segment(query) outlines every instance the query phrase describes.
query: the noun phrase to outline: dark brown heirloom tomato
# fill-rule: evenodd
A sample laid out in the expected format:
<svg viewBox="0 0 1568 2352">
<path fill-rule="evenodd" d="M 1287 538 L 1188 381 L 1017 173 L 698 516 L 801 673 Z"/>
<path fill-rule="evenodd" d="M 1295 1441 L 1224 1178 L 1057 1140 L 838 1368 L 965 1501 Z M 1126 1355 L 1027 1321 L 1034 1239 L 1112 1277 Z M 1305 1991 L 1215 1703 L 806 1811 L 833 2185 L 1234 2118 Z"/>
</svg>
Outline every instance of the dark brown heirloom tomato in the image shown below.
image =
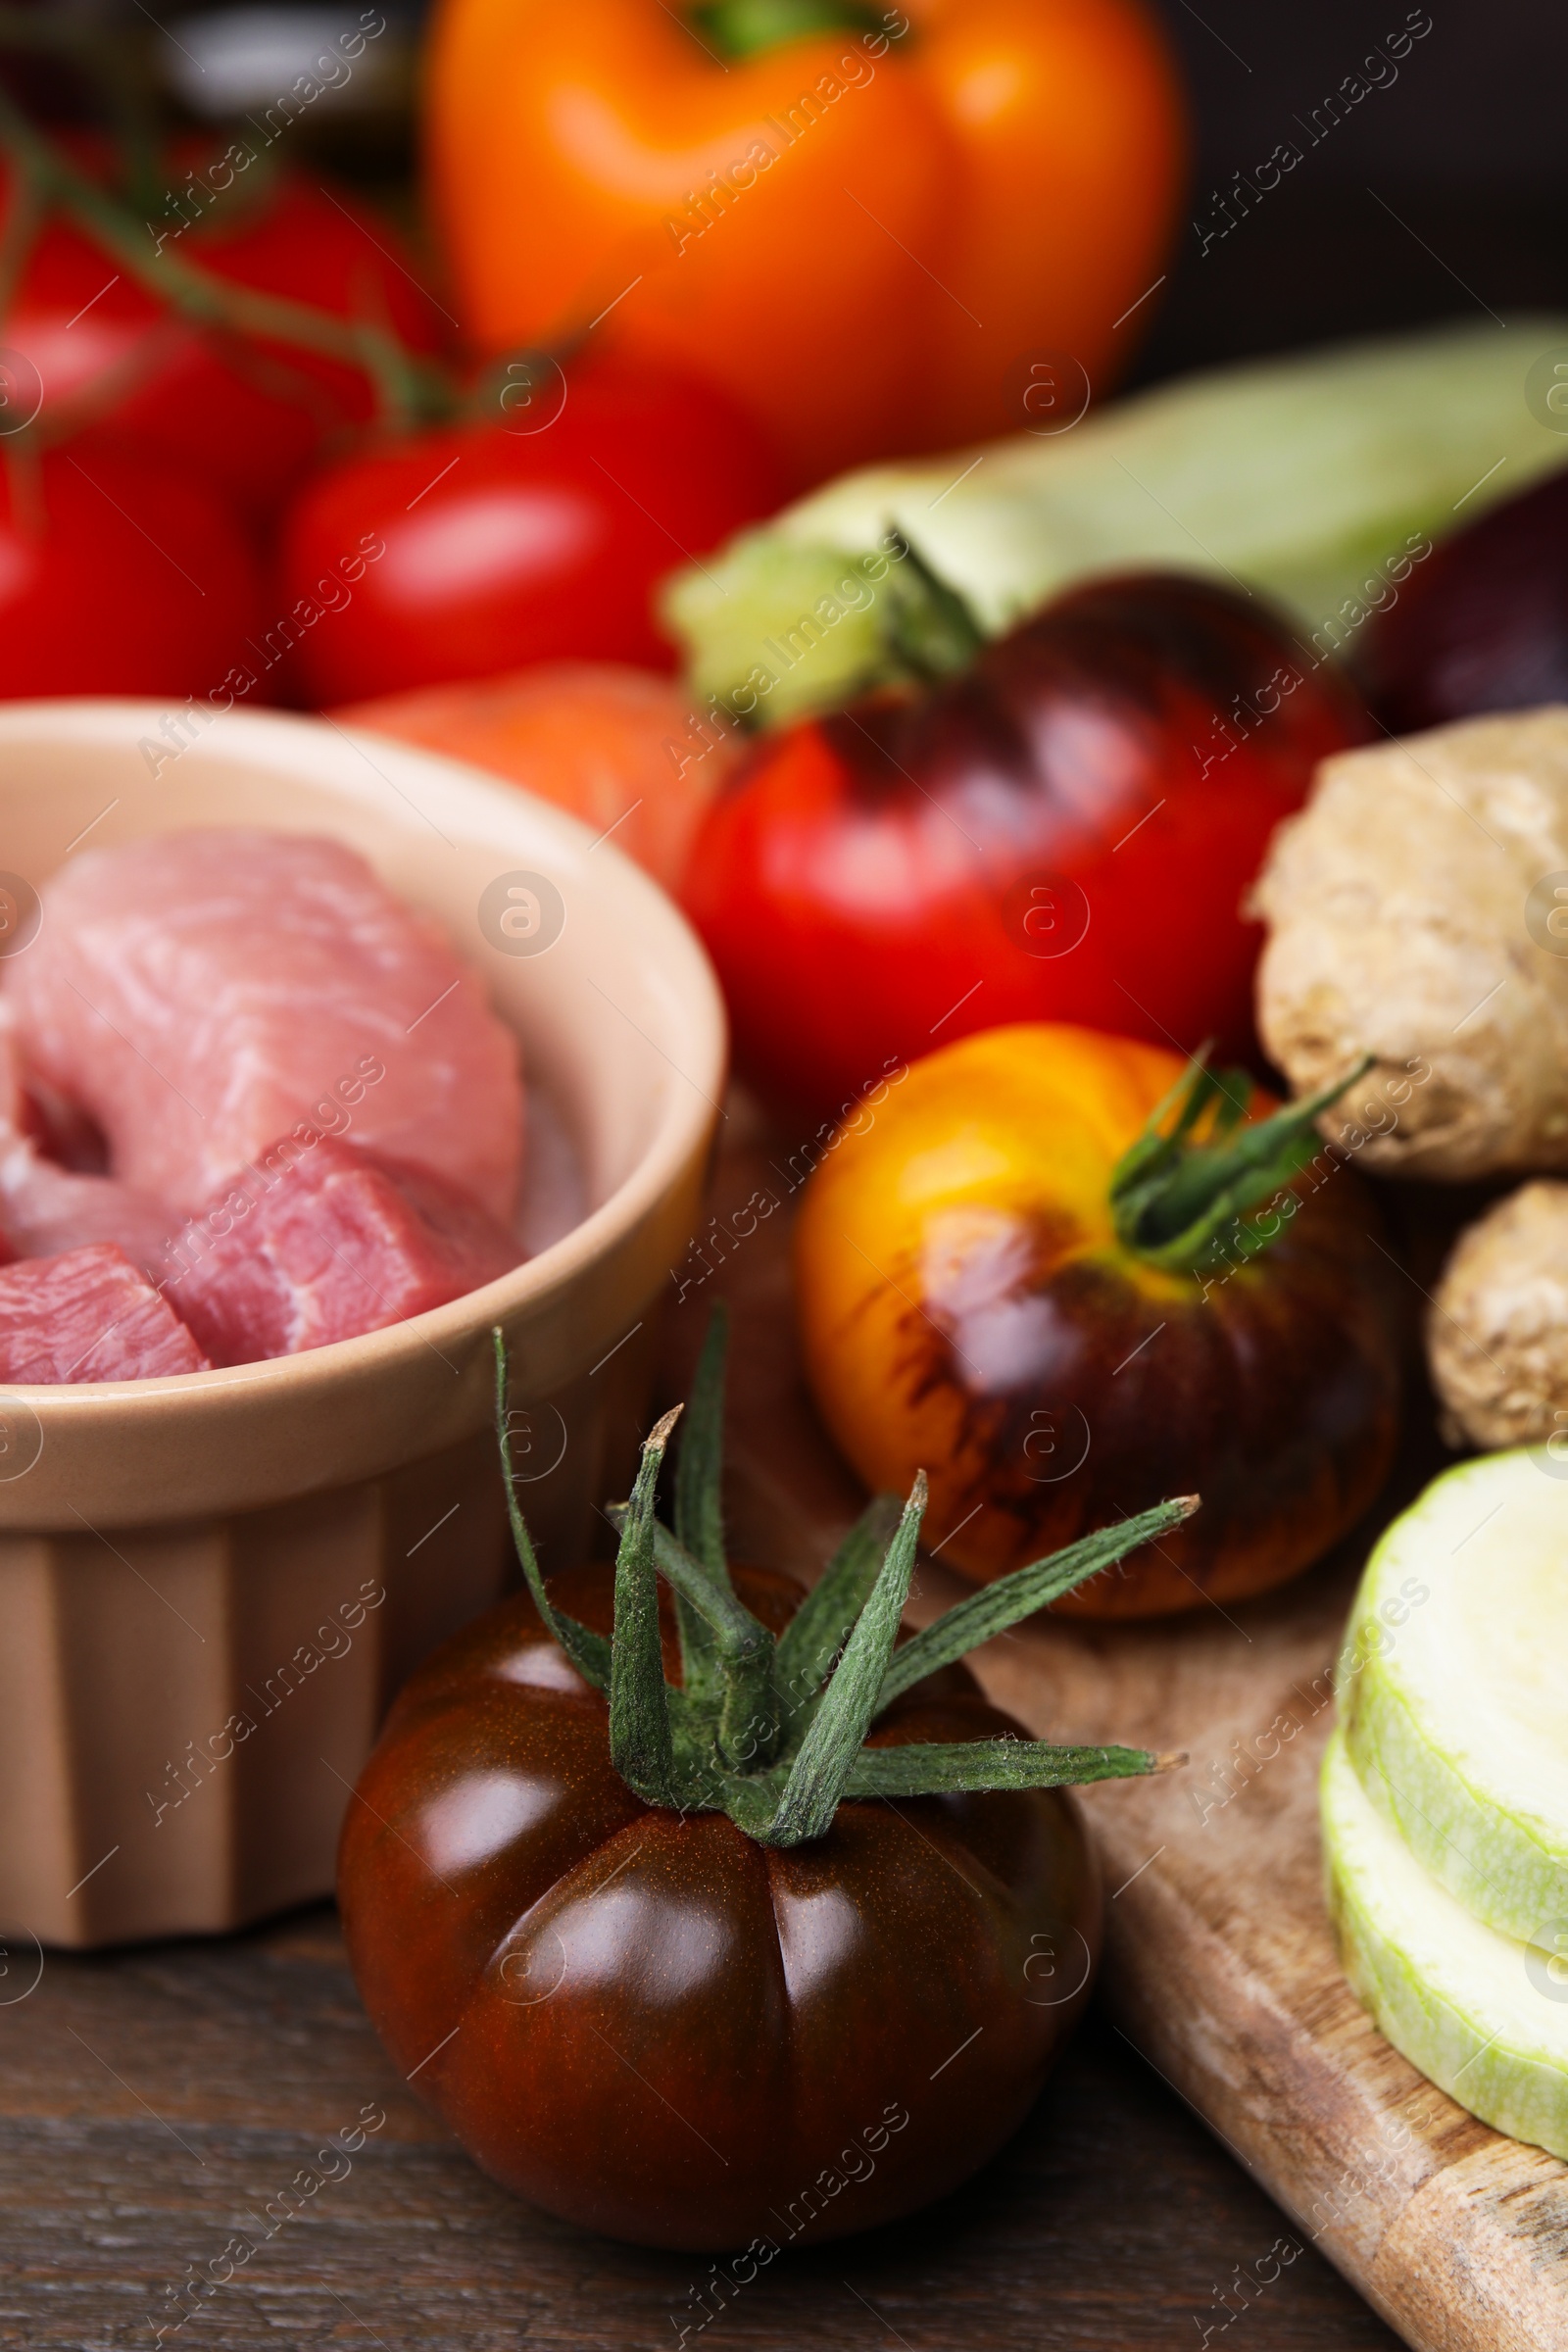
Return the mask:
<svg viewBox="0 0 1568 2352">
<path fill-rule="evenodd" d="M 1086 1998 L 1100 1938 L 1100 1893 L 1092 1852 L 1070 1799 L 1051 1788 L 844 1802 L 826 1835 L 790 1847 L 757 1843 L 721 1812 L 679 1812 L 642 1802 L 612 1764 L 607 1700 L 568 1663 L 526 1595 L 514 1596 L 459 1634 L 418 1672 L 398 1700 L 344 1823 L 339 1890 L 352 1964 L 365 2003 L 388 2050 L 481 2164 L 508 2187 L 572 2222 L 641 2242 L 700 2249 L 843 2235 L 903 2214 L 959 2183 L 1015 2130 Z M 870 1735 L 873 1747 L 1025 1736 L 984 1700 L 966 1668 L 951 1664 L 896 1700 Z M 589 1568 L 551 1581 L 551 1599 L 598 1633 L 612 1628 L 612 1572 Z M 771 1631 L 783 1631 L 804 1595 L 787 1578 L 741 1570 L 739 1595 Z M 681 1679 L 668 1605 L 662 1624 L 666 1674 Z"/>
<path fill-rule="evenodd" d="M 1099 1940 L 1099 1891 L 1090 1851 L 1062 1786 L 1162 1769 L 1167 1760 L 1126 1747 L 1061 1747 L 1031 1740 L 987 1704 L 958 1661 L 968 1650 L 1198 1508 L 1184 1495 L 965 1599 L 896 1648 L 927 1496 L 919 1475 L 904 1507 L 878 1496 L 807 1596 L 783 1578 L 743 1571 L 738 1592 L 724 1554 L 720 1510 L 724 1320 L 716 1309 L 702 1355 L 675 1480 L 673 1531 L 657 1521 L 654 1493 L 675 1411 L 646 1441 L 613 1572 L 584 1569 L 547 1590 L 518 1505 L 511 1459 L 505 1341 L 497 1329 L 497 1424 L 514 1541 L 529 1593 L 493 1611 L 439 1651 L 402 1694 L 345 1818 L 339 1888 L 351 1959 L 368 2011 L 389 2049 L 477 2159 L 505 2183 L 568 2219 L 646 2243 L 696 2248 L 842 2234 L 905 2213 L 964 2180 L 1019 2122 L 1089 1987 Z"/>
<path fill-rule="evenodd" d="M 1263 1592 L 1319 1557 L 1373 1500 L 1393 1458 L 1399 1387 L 1398 1326 L 1370 1199 L 1352 1171 L 1316 1145 L 1309 1104 L 1293 1106 L 1278 1129 L 1208 1123 L 1229 1086 L 1239 1115 L 1252 1088 L 1236 1072 L 1194 1100 L 1180 1057 L 1134 1041 L 1054 1024 L 1022 1024 L 988 1032 L 929 1055 L 837 1137 L 807 1188 L 797 1230 L 797 1294 L 807 1372 L 828 1427 L 868 1487 L 896 1486 L 923 1465 L 944 1558 L 979 1581 L 1145 1507 L 1174 1483 L 1201 1491 L 1199 1517 L 1055 1601 L 1062 1612 L 1110 1617 L 1156 1614 Z M 1172 1092 L 1186 1085 L 1197 1125 L 1174 1134 Z M 1244 1156 L 1265 1131 L 1274 1143 L 1251 1167 Z"/>
</svg>

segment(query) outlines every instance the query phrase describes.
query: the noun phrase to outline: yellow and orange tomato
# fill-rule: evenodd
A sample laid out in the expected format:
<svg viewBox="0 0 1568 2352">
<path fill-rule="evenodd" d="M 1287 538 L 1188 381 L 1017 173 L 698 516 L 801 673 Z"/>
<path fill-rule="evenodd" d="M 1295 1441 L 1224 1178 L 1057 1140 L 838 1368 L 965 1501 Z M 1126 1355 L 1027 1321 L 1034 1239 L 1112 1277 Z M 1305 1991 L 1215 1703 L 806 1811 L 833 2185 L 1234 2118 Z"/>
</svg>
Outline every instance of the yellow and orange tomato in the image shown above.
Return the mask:
<svg viewBox="0 0 1568 2352">
<path fill-rule="evenodd" d="M 1203 1507 L 1181 1528 L 1057 1604 L 1085 1616 L 1141 1616 L 1234 1599 L 1282 1582 L 1324 1552 L 1373 1499 L 1393 1455 L 1399 1378 L 1398 1333 L 1369 1199 L 1352 1170 L 1317 1145 L 1304 1113 L 1277 1119 L 1261 1168 L 1249 1165 L 1270 1102 L 1232 1073 L 1213 1080 L 1157 1047 L 1058 1024 L 1019 1024 L 971 1036 L 915 1063 L 844 1125 L 807 1187 L 796 1235 L 799 1316 L 808 1379 L 829 1429 L 867 1486 L 905 1491 L 922 1466 L 932 1485 L 927 1538 L 944 1559 L 981 1583 L 1171 1494 L 1198 1492 Z"/>
</svg>

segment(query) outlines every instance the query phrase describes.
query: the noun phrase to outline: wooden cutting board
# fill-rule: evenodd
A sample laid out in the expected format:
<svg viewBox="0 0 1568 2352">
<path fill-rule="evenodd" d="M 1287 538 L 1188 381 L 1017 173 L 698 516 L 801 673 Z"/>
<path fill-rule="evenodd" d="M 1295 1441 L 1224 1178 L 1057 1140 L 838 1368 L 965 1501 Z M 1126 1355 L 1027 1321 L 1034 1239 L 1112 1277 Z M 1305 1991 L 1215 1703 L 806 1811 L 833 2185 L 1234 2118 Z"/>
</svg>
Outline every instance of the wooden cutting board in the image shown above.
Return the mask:
<svg viewBox="0 0 1568 2352">
<path fill-rule="evenodd" d="M 1397 2055 L 1358 2004 L 1340 1969 L 1322 1900 L 1316 1783 L 1334 1714 L 1330 1676 L 1355 1579 L 1372 1538 L 1444 1460 L 1425 1396 L 1412 1407 L 1405 1453 L 1377 1513 L 1334 1557 L 1274 1596 L 1138 1627 L 1038 1620 L 995 1642 L 971 1660 L 992 1696 L 1038 1736 L 1067 1741 L 1116 1740 L 1190 1752 L 1189 1768 L 1158 1780 L 1099 1786 L 1082 1795 L 1102 1850 L 1109 1901 L 1104 1989 L 1114 2022 L 1387 2320 L 1422 2352 L 1568 2352 L 1568 2166 L 1480 2125 Z M 733 1101 L 708 1226 L 678 1268 L 665 1356 L 670 1399 L 682 1394 L 714 1295 L 725 1294 L 733 1313 L 728 1510 L 733 1553 L 812 1579 L 864 1498 L 815 1419 L 799 1371 L 789 1296 L 788 1231 L 796 1193 L 787 1156 L 743 1101 Z M 1455 1218 L 1471 1204 L 1429 1193 L 1414 1208 L 1396 1202 L 1398 1247 L 1414 1292 L 1425 1289 Z M 918 1571 L 909 1616 L 923 1623 L 970 1589 L 930 1557 Z M 1213 2335 L 1242 2316 L 1260 2283 L 1243 2274 L 1215 2298 Z"/>
</svg>

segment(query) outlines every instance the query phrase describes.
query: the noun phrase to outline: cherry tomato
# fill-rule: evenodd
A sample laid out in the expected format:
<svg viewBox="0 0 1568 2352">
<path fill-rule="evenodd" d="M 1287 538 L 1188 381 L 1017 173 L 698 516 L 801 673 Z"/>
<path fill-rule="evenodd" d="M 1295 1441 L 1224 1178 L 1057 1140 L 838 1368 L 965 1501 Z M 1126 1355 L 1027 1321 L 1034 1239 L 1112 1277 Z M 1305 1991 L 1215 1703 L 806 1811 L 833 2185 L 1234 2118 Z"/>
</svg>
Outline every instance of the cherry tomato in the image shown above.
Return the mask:
<svg viewBox="0 0 1568 2352">
<path fill-rule="evenodd" d="M 361 368 L 290 345 L 252 341 L 193 322 L 158 299 L 74 223 L 56 213 L 41 230 L 7 313 L 3 342 L 30 362 L 41 382 L 46 429 L 62 413 L 112 422 L 187 470 L 200 470 L 252 517 L 265 520 L 334 437 L 374 413 L 373 382 Z M 185 195 L 151 223 L 150 250 L 198 263 L 240 286 L 280 295 L 345 318 L 373 319 L 415 350 L 438 349 L 440 318 L 410 272 L 417 268 L 394 229 L 353 198 L 258 161 L 203 203 L 192 191 L 183 156 L 170 166 L 171 193 Z M 15 185 L 8 174 L 0 183 L 0 234 Z M 78 161 L 93 161 L 94 151 L 75 144 Z"/>
<path fill-rule="evenodd" d="M 942 2194 L 973 2172 L 1017 2127 L 1087 1998 L 1102 1934 L 1098 1872 L 1076 1809 L 1059 1788 L 842 1802 L 828 1834 L 792 1847 L 756 1844 L 722 1812 L 678 1813 L 640 1801 L 611 1764 L 608 1708 L 548 1636 L 527 1597 L 518 1594 L 463 1630 L 418 1671 L 398 1699 L 344 1820 L 338 1886 L 352 1967 L 370 2018 L 393 2057 L 481 2164 L 510 2188 L 570 2221 L 644 2243 L 704 2249 L 822 2239 L 872 2227 Z M 916 1684 L 877 1721 L 872 1745 L 1018 1737 L 1018 1727 L 987 1704 L 966 1669 L 955 1665 Z M 552 1601 L 601 1634 L 612 1627 L 612 1571 L 589 1567 L 551 1580 Z M 782 1630 L 805 1595 L 788 1578 L 738 1569 L 735 1590 L 770 1630 Z M 680 1676 L 672 1614 L 662 1592 L 666 1676 Z"/>
<path fill-rule="evenodd" d="M 1066 1018 L 1194 1049 L 1209 1038 L 1233 1055 L 1252 1053 L 1250 984 L 1262 930 L 1240 910 L 1273 826 L 1302 801 L 1317 759 L 1364 739 L 1371 725 L 1352 693 L 1263 607 L 1199 578 L 1151 574 L 1092 583 L 1062 597 L 982 651 L 971 668 L 922 695 L 881 697 L 766 736 L 713 804 L 695 847 L 683 896 L 725 982 L 741 1068 L 772 1093 L 810 1108 L 846 1102 L 890 1067 L 970 1031 L 1020 1018 Z"/>
<path fill-rule="evenodd" d="M 1397 1428 L 1399 1341 L 1387 1265 L 1372 1237 L 1376 1211 L 1355 1174 L 1323 1149 L 1303 1174 L 1289 1150 L 1238 1214 L 1221 1138 L 1163 1171 L 1180 1213 L 1173 1243 L 1152 1200 L 1130 1227 L 1114 1197 L 1117 1166 L 1183 1073 L 1181 1058 L 1156 1047 L 1062 1025 L 1018 1024 L 976 1035 L 928 1055 L 880 1092 L 836 1138 L 807 1186 L 796 1233 L 796 1291 L 808 1381 L 831 1433 L 870 1487 L 895 1487 L 924 1466 L 945 1560 L 983 1583 L 1181 1490 L 1202 1495 L 1198 1515 L 1053 1604 L 1063 1613 L 1109 1617 L 1157 1615 L 1266 1591 L 1320 1556 L 1373 1500 L 1389 1468 Z M 1198 1168 L 1213 1179 L 1216 1215 L 1193 1196 Z M 1246 1150 L 1257 1152 L 1257 1102 Z"/>
<path fill-rule="evenodd" d="M 145 454 L 91 435 L 41 455 L 25 435 L 0 441 L 0 692 L 5 698 L 74 694 L 210 696 L 246 658 L 245 637 L 258 624 L 259 599 L 253 560 L 239 522 L 208 484 Z"/>
<path fill-rule="evenodd" d="M 540 660 L 592 658 L 669 668 L 672 657 L 650 612 L 650 592 L 659 577 L 776 507 L 782 492 L 776 465 L 755 426 L 719 394 L 669 375 L 594 360 L 542 386 L 533 403 L 509 406 L 492 421 L 427 433 L 331 468 L 304 490 L 287 520 L 281 558 L 281 610 L 305 594 L 341 554 L 374 532 L 386 547 L 345 610 L 307 640 L 301 663 L 310 699 L 325 705 L 499 671 Z"/>
</svg>

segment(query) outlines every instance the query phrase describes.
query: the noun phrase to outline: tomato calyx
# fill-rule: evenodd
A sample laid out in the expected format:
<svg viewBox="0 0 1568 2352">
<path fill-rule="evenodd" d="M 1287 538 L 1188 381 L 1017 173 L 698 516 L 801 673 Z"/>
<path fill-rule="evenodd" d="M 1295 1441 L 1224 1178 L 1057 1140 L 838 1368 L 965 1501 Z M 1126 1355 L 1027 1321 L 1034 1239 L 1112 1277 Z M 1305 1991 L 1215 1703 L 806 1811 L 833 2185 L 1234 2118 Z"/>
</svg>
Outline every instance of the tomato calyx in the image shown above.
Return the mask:
<svg viewBox="0 0 1568 2352">
<path fill-rule="evenodd" d="M 852 556 L 824 541 L 782 541 L 767 527 L 744 531 L 722 555 L 723 579 L 694 567 L 671 575 L 660 592 L 665 631 L 684 647 L 697 695 L 716 695 L 747 733 L 768 734 L 838 711 L 862 698 L 891 694 L 911 695 L 974 664 L 990 640 L 963 595 L 924 559 L 901 530 L 890 524 L 864 555 Z M 739 693 L 759 666 L 773 680 L 761 695 Z M 793 626 L 780 626 L 780 610 L 798 613 Z"/>
<path fill-rule="evenodd" d="M 963 596 L 935 570 L 896 528 L 886 535 L 890 553 L 900 565 L 897 592 L 890 601 L 886 653 L 886 682 L 929 684 L 971 666 L 989 641 Z"/>
<path fill-rule="evenodd" d="M 1250 1075 L 1242 1069 L 1212 1070 L 1206 1064 L 1206 1046 L 1192 1060 L 1112 1170 L 1108 1197 L 1118 1242 L 1145 1261 L 1172 1272 L 1193 1273 L 1223 1236 L 1230 1257 L 1256 1255 L 1280 1230 L 1279 1220 L 1269 1231 L 1242 1222 L 1247 1212 L 1285 1189 L 1320 1148 L 1314 1121 L 1371 1067 L 1374 1055 L 1363 1056 L 1344 1077 L 1310 1097 L 1289 1103 L 1265 1120 L 1244 1126 L 1254 1089 Z"/>
<path fill-rule="evenodd" d="M 508 1352 L 503 1332 L 494 1328 L 497 1431 L 512 1532 L 521 1571 L 545 1625 L 584 1680 L 609 1698 L 611 1759 L 629 1788 L 648 1804 L 679 1811 L 721 1811 L 758 1843 L 789 1847 L 826 1835 L 842 1800 L 1060 1787 L 1161 1771 L 1187 1759 L 1120 1745 L 1059 1745 L 1023 1739 L 871 1746 L 864 1744 L 880 1713 L 919 1682 L 1190 1517 L 1199 1497 L 1180 1496 L 1087 1537 L 978 1591 L 896 1648 L 927 1496 L 923 1471 L 903 1507 L 889 1494 L 874 1498 L 786 1630 L 776 1638 L 737 1597 L 725 1556 L 720 1502 L 726 1316 L 715 1308 L 695 1382 L 676 1480 L 673 1531 L 658 1521 L 655 1494 L 664 1452 L 682 1407 L 665 1414 L 645 1443 L 631 1500 L 611 1513 L 619 1530 L 612 1637 L 597 1634 L 552 1603 L 518 1502 L 511 1455 Z M 673 1589 L 682 1662 L 681 1685 L 666 1682 L 661 1654 L 658 1576 Z"/>
</svg>

